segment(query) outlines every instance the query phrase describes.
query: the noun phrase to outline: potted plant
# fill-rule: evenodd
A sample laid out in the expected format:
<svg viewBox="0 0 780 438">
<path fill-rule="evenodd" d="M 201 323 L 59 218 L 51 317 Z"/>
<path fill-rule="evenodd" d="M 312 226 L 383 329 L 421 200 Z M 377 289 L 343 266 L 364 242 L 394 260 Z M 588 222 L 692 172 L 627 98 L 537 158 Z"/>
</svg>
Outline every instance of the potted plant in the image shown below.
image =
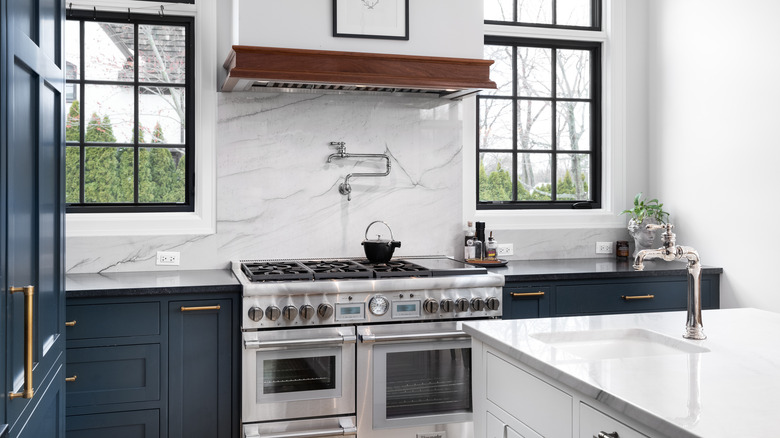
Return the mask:
<svg viewBox="0 0 780 438">
<path fill-rule="evenodd" d="M 656 235 L 655 231 L 646 230 L 646 225 L 651 223 L 662 224 L 668 222 L 669 213 L 663 210 L 663 204 L 656 199 L 647 200 L 642 198 L 642 192 L 639 192 L 635 197 L 633 202 L 634 206 L 632 209 L 625 210 L 619 214 L 628 214 L 630 217 L 627 227 L 630 235 L 634 238 L 635 244 L 635 249 L 633 253 L 634 258 L 640 250 L 645 249 L 652 248 Z"/>
</svg>

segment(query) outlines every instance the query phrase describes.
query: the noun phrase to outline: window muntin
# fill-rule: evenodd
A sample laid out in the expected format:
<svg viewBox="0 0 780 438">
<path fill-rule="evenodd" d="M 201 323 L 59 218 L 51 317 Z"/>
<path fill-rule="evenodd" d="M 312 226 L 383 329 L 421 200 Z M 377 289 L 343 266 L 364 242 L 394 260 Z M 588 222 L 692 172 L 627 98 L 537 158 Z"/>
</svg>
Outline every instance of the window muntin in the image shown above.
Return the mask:
<svg viewBox="0 0 780 438">
<path fill-rule="evenodd" d="M 66 25 L 66 60 L 69 66 L 66 83 L 73 90 L 72 99 L 67 99 L 66 126 L 66 200 L 68 212 L 188 212 L 194 210 L 194 134 L 193 19 L 189 17 L 117 14 L 97 11 L 70 11 Z"/>
<path fill-rule="evenodd" d="M 542 27 L 567 28 L 596 30 L 600 29 L 600 18 L 599 13 L 601 5 L 601 0 L 484 0 L 484 18 L 487 24 L 503 24 Z"/>
<path fill-rule="evenodd" d="M 535 208 L 598 208 L 600 204 L 600 70 L 601 44 L 593 42 L 500 38 L 486 37 L 485 58 L 495 60 L 491 73 L 499 89 L 483 92 L 478 96 L 477 205 L 478 209 Z"/>
</svg>

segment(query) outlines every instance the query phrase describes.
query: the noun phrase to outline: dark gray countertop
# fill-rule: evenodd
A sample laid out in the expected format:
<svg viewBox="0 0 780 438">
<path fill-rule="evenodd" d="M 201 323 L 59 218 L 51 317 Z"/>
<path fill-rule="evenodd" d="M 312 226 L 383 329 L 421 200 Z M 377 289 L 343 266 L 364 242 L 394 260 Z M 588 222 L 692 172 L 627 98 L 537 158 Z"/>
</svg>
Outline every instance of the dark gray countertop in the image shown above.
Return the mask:
<svg viewBox="0 0 780 438">
<path fill-rule="evenodd" d="M 682 261 L 670 262 L 653 260 L 645 262 L 645 269 L 641 271 L 633 270 L 632 261 L 620 261 L 613 258 L 594 258 L 592 259 L 561 259 L 549 260 L 509 261 L 506 267 L 496 268 L 490 268 L 488 271 L 504 275 L 506 282 L 531 281 L 552 281 L 576 279 L 580 280 L 587 279 L 653 277 L 674 275 L 687 276 L 686 263 Z M 719 274 L 723 272 L 723 268 L 704 266 L 702 270 L 703 274 Z"/>
<path fill-rule="evenodd" d="M 112 296 L 173 294 L 208 293 L 240 293 L 242 289 L 238 281 L 229 269 L 208 270 L 161 271 L 141 272 L 125 272 L 90 274 L 66 274 L 66 298 L 72 298 Z"/>
</svg>

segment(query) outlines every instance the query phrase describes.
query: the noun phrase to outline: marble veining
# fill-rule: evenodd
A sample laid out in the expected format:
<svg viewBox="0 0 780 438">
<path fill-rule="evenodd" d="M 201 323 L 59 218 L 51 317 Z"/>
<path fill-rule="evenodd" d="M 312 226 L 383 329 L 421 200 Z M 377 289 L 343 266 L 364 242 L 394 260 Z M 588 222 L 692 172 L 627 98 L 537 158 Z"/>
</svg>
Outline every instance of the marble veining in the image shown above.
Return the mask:
<svg viewBox="0 0 780 438">
<path fill-rule="evenodd" d="M 391 226 L 396 240 L 403 242 L 395 256 L 431 254 L 451 255 L 461 250 L 462 220 L 462 103 L 428 98 L 402 98 L 390 96 L 248 93 L 220 93 L 216 165 L 217 177 L 217 233 L 205 236 L 67 237 L 66 266 L 68 273 L 83 273 L 181 269 L 225 269 L 231 260 L 251 258 L 305 258 L 361 256 L 365 229 L 373 220 L 383 220 Z M 330 141 L 344 141 L 352 153 L 386 153 L 391 157 L 392 169 L 388 178 L 354 178 L 352 201 L 338 193 L 337 187 L 349 172 L 376 172 L 384 164 L 375 160 L 337 160 L 326 164 L 326 157 L 335 150 L 328 145 Z M 172 250 L 181 252 L 181 266 L 173 268 L 155 267 L 156 251 Z"/>
<path fill-rule="evenodd" d="M 759 437 L 780 436 L 780 424 L 776 420 L 777 409 L 776 396 L 780 390 L 780 346 L 773 334 L 780 332 L 780 314 L 753 309 L 704 310 L 703 320 L 708 339 L 699 342 L 681 338 L 685 325 L 685 312 L 673 312 L 516 320 L 468 322 L 463 324 L 464 330 L 475 338 L 577 391 L 595 399 L 660 433 L 672 437 L 723 437 L 742 436 Z M 709 351 L 608 358 L 586 358 L 555 348 L 554 343 L 544 342 L 544 337 L 565 336 L 555 334 L 596 330 L 623 330 L 636 328 L 652 331 L 688 345 Z"/>
</svg>

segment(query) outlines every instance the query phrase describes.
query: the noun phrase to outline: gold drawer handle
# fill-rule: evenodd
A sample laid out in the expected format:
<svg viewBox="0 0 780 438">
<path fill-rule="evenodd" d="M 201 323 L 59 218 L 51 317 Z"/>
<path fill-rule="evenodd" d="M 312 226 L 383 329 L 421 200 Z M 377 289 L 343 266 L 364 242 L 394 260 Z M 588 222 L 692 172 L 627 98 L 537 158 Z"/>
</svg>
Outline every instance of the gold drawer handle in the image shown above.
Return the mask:
<svg viewBox="0 0 780 438">
<path fill-rule="evenodd" d="M 77 322 L 76 320 L 72 320 L 74 321 L 69 321 L 65 322 L 65 326 L 67 327 L 71 327 L 76 326 Z"/>
<path fill-rule="evenodd" d="M 77 375 L 73 375 L 75 376 L 65 378 L 65 381 L 68 382 L 75 382 L 77 378 Z"/>
<path fill-rule="evenodd" d="M 647 295 L 643 295 L 631 296 L 623 295 L 622 298 L 623 299 L 627 301 L 632 300 L 636 300 L 653 299 L 655 295 L 649 294 Z"/>
<path fill-rule="evenodd" d="M 544 291 L 539 291 L 535 292 L 523 293 L 514 292 L 510 293 L 511 296 L 516 297 L 529 297 L 542 296 L 546 295 Z"/>
<path fill-rule="evenodd" d="M 220 305 L 216 305 L 214 306 L 210 306 L 190 307 L 186 307 L 182 306 L 180 310 L 183 312 L 195 311 L 216 310 L 220 310 L 221 306 Z"/>
<path fill-rule="evenodd" d="M 33 330 L 34 320 L 33 322 L 34 311 L 33 307 L 34 301 L 34 286 L 25 286 L 23 287 L 10 287 L 8 292 L 13 293 L 23 292 L 24 296 L 24 388 L 22 392 L 16 393 L 13 392 L 9 393 L 9 399 L 21 398 L 30 399 L 34 397 L 33 380 Z"/>
</svg>

